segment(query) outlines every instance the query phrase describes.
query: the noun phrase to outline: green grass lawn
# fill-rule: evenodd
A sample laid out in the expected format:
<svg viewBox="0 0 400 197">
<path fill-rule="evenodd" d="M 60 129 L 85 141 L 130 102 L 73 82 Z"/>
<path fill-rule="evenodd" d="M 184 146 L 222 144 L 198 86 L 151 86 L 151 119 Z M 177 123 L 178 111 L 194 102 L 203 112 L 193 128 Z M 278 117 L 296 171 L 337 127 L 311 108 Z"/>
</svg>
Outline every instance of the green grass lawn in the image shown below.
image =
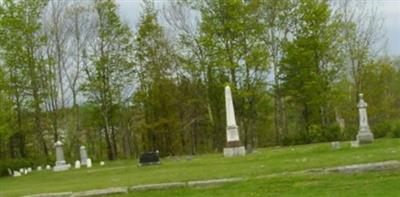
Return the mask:
<svg viewBox="0 0 400 197">
<path fill-rule="evenodd" d="M 160 196 L 169 197 L 182 197 L 186 196 L 203 197 L 217 196 L 220 197 L 254 197 L 277 196 L 338 196 L 342 197 L 347 196 L 351 197 L 358 196 L 400 196 L 400 171 L 392 172 L 371 172 L 359 174 L 341 174 L 319 175 L 286 176 L 255 180 L 251 180 L 243 182 L 228 184 L 206 188 L 188 188 L 150 191 L 129 193 L 125 195 L 117 195 L 116 197 L 132 196 L 149 197 Z"/>
<path fill-rule="evenodd" d="M 255 153 L 243 157 L 225 158 L 221 154 L 199 155 L 188 161 L 184 156 L 179 159 L 162 159 L 162 165 L 142 167 L 137 167 L 137 160 L 126 160 L 106 163 L 106 167 L 96 165 L 90 169 L 85 168 L 77 170 L 73 169 L 65 172 L 58 172 L 46 171 L 36 172 L 20 177 L 8 177 L 0 178 L 0 196 L 17 196 L 21 195 L 48 192 L 78 191 L 123 186 L 131 186 L 140 184 L 195 180 L 216 178 L 239 177 L 253 178 L 257 176 L 288 171 L 294 171 L 312 168 L 327 167 L 349 164 L 394 160 L 400 160 L 400 139 L 380 139 L 371 144 L 356 148 L 350 148 L 349 143 L 342 143 L 342 150 L 332 150 L 329 143 L 295 146 L 290 147 L 258 149 Z M 148 192 L 141 192 L 137 194 L 152 196 L 160 195 L 181 196 L 193 195 L 204 196 L 225 195 L 225 193 L 238 196 L 264 196 L 268 193 L 273 196 L 284 192 L 288 195 L 326 195 L 335 196 L 343 194 L 364 194 L 368 195 L 391 194 L 389 193 L 379 193 L 393 187 L 392 192 L 397 188 L 400 182 L 400 172 L 394 171 L 392 172 L 374 172 L 352 175 L 323 175 L 287 176 L 256 180 L 252 179 L 248 181 L 213 188 L 201 189 L 184 189 Z M 356 191 L 348 189 L 354 187 L 358 189 Z"/>
</svg>

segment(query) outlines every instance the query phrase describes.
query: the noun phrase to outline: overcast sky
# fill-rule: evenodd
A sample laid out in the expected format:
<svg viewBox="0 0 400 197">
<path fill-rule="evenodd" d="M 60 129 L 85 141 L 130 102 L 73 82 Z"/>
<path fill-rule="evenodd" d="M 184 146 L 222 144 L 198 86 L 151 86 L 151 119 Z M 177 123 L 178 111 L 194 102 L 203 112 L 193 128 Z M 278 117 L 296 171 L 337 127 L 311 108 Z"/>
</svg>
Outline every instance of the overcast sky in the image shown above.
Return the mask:
<svg viewBox="0 0 400 197">
<path fill-rule="evenodd" d="M 384 19 L 384 28 L 383 30 L 387 39 L 387 53 L 390 55 L 400 55 L 400 0 L 359 0 L 362 1 L 366 1 L 377 8 L 381 17 Z M 140 14 L 142 8 L 142 4 L 141 0 L 116 0 L 119 4 L 120 8 L 120 12 L 122 17 L 124 21 L 128 22 L 131 27 L 136 27 Z M 155 0 L 157 9 L 162 9 L 163 6 L 167 4 L 169 0 Z"/>
</svg>

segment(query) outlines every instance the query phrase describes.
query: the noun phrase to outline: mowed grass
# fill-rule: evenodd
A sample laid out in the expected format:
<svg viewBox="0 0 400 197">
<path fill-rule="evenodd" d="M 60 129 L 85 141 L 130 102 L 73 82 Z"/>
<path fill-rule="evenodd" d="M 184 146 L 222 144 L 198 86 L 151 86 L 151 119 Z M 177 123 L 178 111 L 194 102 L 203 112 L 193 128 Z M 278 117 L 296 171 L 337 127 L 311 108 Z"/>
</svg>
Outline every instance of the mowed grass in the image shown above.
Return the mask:
<svg viewBox="0 0 400 197">
<path fill-rule="evenodd" d="M 389 172 L 371 172 L 355 174 L 304 175 L 298 176 L 285 176 L 270 178 L 258 179 L 252 179 L 247 181 L 205 188 L 191 188 L 160 190 L 135 192 L 123 195 L 115 195 L 115 197 L 152 197 L 156 196 L 171 197 L 183 197 L 187 196 L 200 197 L 208 197 L 212 196 L 225 197 L 247 197 L 284 196 L 336 196 L 340 197 L 369 196 L 400 196 L 400 171 L 395 171 Z"/>
<path fill-rule="evenodd" d="M 54 192 L 79 191 L 112 187 L 129 186 L 152 183 L 157 183 L 235 177 L 253 178 L 258 176 L 282 172 L 303 170 L 311 168 L 328 167 L 358 163 L 376 162 L 390 160 L 400 160 L 400 139 L 380 139 L 371 144 L 362 146 L 358 148 L 351 148 L 348 142 L 342 144 L 342 148 L 338 150 L 332 150 L 329 143 L 259 149 L 255 152 L 244 157 L 224 158 L 222 153 L 196 156 L 190 160 L 183 156 L 176 159 L 162 159 L 162 165 L 142 167 L 137 167 L 137 160 L 125 160 L 106 163 L 106 167 L 95 165 L 92 169 L 83 168 L 78 170 L 74 169 L 64 172 L 41 171 L 32 173 L 21 177 L 8 177 L 0 178 L 0 196 L 18 196 L 28 194 Z M 292 190 L 294 195 L 307 189 L 310 195 L 317 194 L 311 192 L 318 192 L 320 187 L 329 187 L 334 182 L 341 182 L 333 185 L 348 183 L 355 185 L 359 184 L 361 190 L 366 187 L 362 181 L 366 179 L 376 179 L 384 181 L 378 178 L 385 175 L 388 179 L 396 181 L 387 181 L 389 186 L 394 182 L 398 185 L 400 178 L 398 171 L 393 172 L 377 172 L 353 175 L 328 175 L 297 177 L 289 176 L 258 180 L 251 180 L 244 182 L 226 185 L 221 187 L 208 189 L 186 189 L 150 192 L 144 192 L 139 194 L 152 196 L 164 194 L 175 196 L 198 195 L 203 196 L 203 194 L 216 195 L 235 186 L 239 187 L 237 192 L 239 196 L 241 190 L 255 196 L 269 193 L 273 194 L 289 188 L 295 184 L 299 185 Z M 299 183 L 295 180 L 302 180 L 306 180 Z M 381 188 L 387 187 L 383 183 Z M 391 186 L 398 188 L 395 184 Z M 334 192 L 331 196 L 336 196 Z"/>
</svg>

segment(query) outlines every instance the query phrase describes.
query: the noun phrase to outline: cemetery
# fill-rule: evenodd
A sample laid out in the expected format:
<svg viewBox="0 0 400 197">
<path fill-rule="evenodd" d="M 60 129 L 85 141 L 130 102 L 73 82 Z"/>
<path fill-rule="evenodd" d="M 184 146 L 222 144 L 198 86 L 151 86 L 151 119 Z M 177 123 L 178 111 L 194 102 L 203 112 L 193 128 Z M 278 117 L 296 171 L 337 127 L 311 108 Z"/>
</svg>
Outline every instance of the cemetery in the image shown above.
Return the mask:
<svg viewBox="0 0 400 197">
<path fill-rule="evenodd" d="M 169 196 L 239 196 L 400 196 L 400 70 L 399 19 L 400 1 L 348 0 L 95 0 L 78 1 L 66 0 L 0 0 L 0 197 Z"/>
<path fill-rule="evenodd" d="M 12 177 L 0 179 L 1 189 L 0 194 L 6 196 L 88 196 L 111 195 L 155 195 L 161 190 L 168 190 L 163 195 L 189 194 L 195 190 L 189 188 L 206 188 L 202 195 L 207 196 L 207 192 L 223 191 L 232 186 L 223 186 L 233 184 L 239 186 L 251 187 L 251 183 L 257 182 L 284 181 L 292 181 L 294 185 L 303 183 L 298 177 L 306 179 L 316 179 L 325 182 L 352 177 L 352 181 L 356 184 L 366 184 L 361 177 L 366 176 L 386 176 L 390 179 L 400 174 L 400 140 L 394 139 L 382 139 L 374 141 L 373 136 L 369 128 L 367 112 L 367 103 L 363 100 L 362 93 L 358 104 L 360 125 L 356 141 L 323 143 L 319 144 L 258 149 L 253 153 L 246 155 L 245 149 L 241 144 L 234 111 L 230 86 L 225 86 L 226 118 L 227 122 L 226 132 L 227 146 L 224 150 L 223 155 L 217 154 L 202 155 L 189 159 L 185 157 L 164 158 L 161 166 L 159 151 L 142 153 L 138 161 L 126 160 L 113 162 L 105 166 L 104 160 L 92 168 L 92 163 L 84 146 L 80 147 L 81 160 L 75 160 L 74 169 L 70 169 L 72 165 L 65 161 L 62 142 L 58 141 L 54 144 L 56 155 L 56 161 L 52 171 L 48 165 L 44 173 L 40 165 L 33 173 L 31 167 L 17 171 L 8 170 Z M 272 193 L 280 188 L 273 187 L 272 186 L 261 189 Z M 330 187 L 322 193 L 315 191 L 315 195 L 329 194 Z M 289 194 L 296 192 L 296 187 L 285 191 Z M 221 186 L 214 189 L 206 189 L 210 186 Z M 359 191 L 358 196 L 366 191 Z M 229 190 L 226 195 L 232 195 Z M 376 194 L 384 191 L 378 190 Z"/>
<path fill-rule="evenodd" d="M 343 195 L 347 194 L 349 187 L 361 187 L 368 185 L 365 189 L 351 191 L 353 195 L 373 194 L 378 195 L 398 193 L 397 186 L 400 180 L 396 177 L 400 176 L 400 165 L 396 164 L 390 168 L 372 168 L 364 172 L 342 173 L 337 172 L 323 173 L 318 171 L 296 174 L 289 173 L 355 164 L 378 163 L 384 161 L 400 161 L 400 141 L 396 139 L 378 139 L 373 143 L 352 149 L 350 142 L 341 142 L 341 149 L 333 150 L 330 143 L 258 149 L 253 153 L 242 157 L 225 157 L 220 154 L 211 154 L 196 156 L 190 160 L 183 156 L 176 158 L 161 158 L 161 165 L 138 167 L 138 160 L 123 160 L 111 162 L 107 162 L 105 166 L 100 166 L 99 162 L 94 162 L 92 168 L 83 167 L 60 172 L 49 170 L 36 171 L 17 177 L 6 177 L 0 178 L 0 196 L 18 196 L 47 193 L 78 192 L 120 187 L 137 187 L 127 196 L 152 196 L 163 195 L 167 196 L 186 195 L 207 196 L 219 194 L 226 196 L 241 196 L 248 192 L 269 192 L 273 194 L 294 195 L 298 192 L 305 192 L 304 195 L 326 195 L 330 192 L 336 192 Z M 240 178 L 247 180 L 228 182 L 223 184 L 213 183 L 214 186 L 197 189 L 176 184 L 181 182 L 213 180 L 225 179 Z M 151 184 L 165 184 L 168 183 L 176 183 L 172 186 L 158 187 L 159 189 L 146 188 L 145 186 Z M 324 187 L 323 191 L 320 187 Z"/>
</svg>

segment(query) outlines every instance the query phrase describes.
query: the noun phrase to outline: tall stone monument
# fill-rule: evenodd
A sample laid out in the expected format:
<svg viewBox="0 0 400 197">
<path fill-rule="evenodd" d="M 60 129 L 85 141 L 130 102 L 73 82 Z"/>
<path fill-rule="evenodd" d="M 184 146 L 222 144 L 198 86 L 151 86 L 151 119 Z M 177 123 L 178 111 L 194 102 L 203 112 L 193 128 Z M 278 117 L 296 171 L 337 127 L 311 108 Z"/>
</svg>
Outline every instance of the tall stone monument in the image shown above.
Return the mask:
<svg viewBox="0 0 400 197">
<path fill-rule="evenodd" d="M 86 166 L 87 165 L 87 161 L 88 157 L 87 156 L 87 152 L 86 147 L 82 145 L 80 148 L 81 164 L 82 165 Z"/>
<path fill-rule="evenodd" d="M 226 145 L 224 149 L 224 157 L 240 156 L 245 155 L 245 149 L 243 145 L 241 143 L 239 137 L 238 127 L 236 123 L 234 109 L 232 98 L 231 90 L 229 86 L 226 86 L 225 89 L 226 112 L 226 122 L 227 120 L 226 135 L 227 141 Z"/>
<path fill-rule="evenodd" d="M 58 140 L 55 144 L 56 154 L 56 161 L 55 165 L 53 169 L 53 171 L 64 171 L 69 169 L 69 167 L 66 163 L 64 159 L 63 146 L 63 144 L 59 141 Z"/>
<path fill-rule="evenodd" d="M 374 139 L 373 133 L 370 130 L 368 122 L 367 111 L 366 112 L 367 104 L 363 98 L 363 94 L 359 94 L 360 99 L 358 104 L 357 106 L 359 110 L 359 129 L 357 137 L 359 144 L 363 144 L 372 143 Z"/>
</svg>

